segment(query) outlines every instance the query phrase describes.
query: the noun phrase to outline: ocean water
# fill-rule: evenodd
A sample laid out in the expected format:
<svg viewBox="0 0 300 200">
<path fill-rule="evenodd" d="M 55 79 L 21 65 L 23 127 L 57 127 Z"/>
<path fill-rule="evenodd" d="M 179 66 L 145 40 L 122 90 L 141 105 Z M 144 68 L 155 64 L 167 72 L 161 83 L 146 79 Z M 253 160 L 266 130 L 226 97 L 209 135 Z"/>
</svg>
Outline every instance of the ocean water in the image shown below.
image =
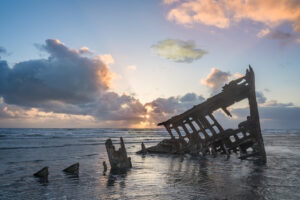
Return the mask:
<svg viewBox="0 0 300 200">
<path fill-rule="evenodd" d="M 148 154 L 144 156 L 135 154 L 140 148 L 141 141 L 145 143 L 146 147 L 156 144 L 164 138 L 169 138 L 167 132 L 162 129 L 0 129 L 0 199 L 110 199 L 161 199 L 165 200 L 172 199 L 229 199 L 300 199 L 300 130 L 264 130 L 263 134 L 267 155 L 267 165 L 260 165 L 248 160 L 240 161 L 234 153 L 228 160 L 225 156 L 220 155 L 215 158 L 209 155 L 204 158 L 188 156 Z M 133 168 L 122 174 L 103 173 L 103 160 L 109 165 L 104 143 L 107 138 L 111 138 L 118 149 L 121 135 L 124 139 L 128 154 L 132 159 Z M 80 173 L 78 177 L 68 175 L 61 172 L 64 168 L 76 162 L 80 162 Z M 32 175 L 44 166 L 49 166 L 49 179 L 47 183 L 40 181 Z"/>
</svg>

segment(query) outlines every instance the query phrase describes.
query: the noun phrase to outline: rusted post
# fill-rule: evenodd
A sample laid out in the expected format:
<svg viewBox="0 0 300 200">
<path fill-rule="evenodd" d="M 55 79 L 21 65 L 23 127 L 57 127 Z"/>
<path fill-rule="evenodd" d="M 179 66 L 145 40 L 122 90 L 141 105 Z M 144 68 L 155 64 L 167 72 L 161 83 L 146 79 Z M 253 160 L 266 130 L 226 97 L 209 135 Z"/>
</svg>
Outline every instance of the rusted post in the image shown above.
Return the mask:
<svg viewBox="0 0 300 200">
<path fill-rule="evenodd" d="M 132 167 L 131 160 L 131 158 L 126 156 L 128 155 L 127 154 L 125 146 L 123 140 L 122 136 L 120 139 L 120 147 L 118 151 L 116 151 L 111 139 L 107 139 L 105 144 L 109 160 L 111 167 L 112 170 L 119 169 L 127 169 Z"/>
<path fill-rule="evenodd" d="M 259 116 L 256 98 L 255 87 L 255 76 L 252 68 L 249 64 L 249 77 L 248 75 L 249 81 L 249 97 L 250 115 L 250 119 L 252 123 L 253 121 L 253 127 L 250 128 L 250 133 L 254 135 L 257 141 L 258 145 L 258 152 L 263 162 L 266 162 L 266 154 L 264 146 L 263 139 L 261 133 L 261 129 L 260 125 Z"/>
<path fill-rule="evenodd" d="M 146 154 L 147 152 L 147 150 L 143 142 L 141 144 L 141 152 L 142 154 Z"/>
<path fill-rule="evenodd" d="M 174 135 L 172 133 L 170 128 L 170 124 L 166 125 L 165 123 L 164 125 L 167 130 L 169 134 L 172 139 L 175 139 Z"/>
<path fill-rule="evenodd" d="M 103 173 L 105 176 L 105 174 L 107 170 L 107 165 L 105 161 L 103 161 L 102 165 L 103 163 Z"/>
</svg>

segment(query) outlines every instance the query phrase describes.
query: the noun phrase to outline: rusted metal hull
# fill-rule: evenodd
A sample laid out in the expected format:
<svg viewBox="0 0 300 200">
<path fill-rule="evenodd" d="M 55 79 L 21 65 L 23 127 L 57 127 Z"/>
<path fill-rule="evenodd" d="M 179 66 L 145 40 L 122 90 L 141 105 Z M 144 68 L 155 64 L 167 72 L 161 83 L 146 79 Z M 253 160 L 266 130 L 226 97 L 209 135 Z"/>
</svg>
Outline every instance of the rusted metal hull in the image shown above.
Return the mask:
<svg viewBox="0 0 300 200">
<path fill-rule="evenodd" d="M 237 152 L 239 151 L 241 155 L 240 158 L 243 159 L 254 156 L 260 159 L 261 161 L 266 162 L 266 155 L 260 126 L 258 109 L 256 100 L 255 85 L 255 79 L 253 70 L 250 66 L 247 70 L 245 76 L 232 81 L 224 86 L 222 92 L 206 100 L 206 101 L 179 115 L 175 116 L 168 120 L 157 124 L 160 126 L 164 126 L 170 135 L 171 139 L 165 142 L 165 144 L 161 143 L 155 147 L 151 147 L 147 149 L 148 151 L 157 152 L 162 148 L 167 149 L 171 152 L 182 153 L 200 154 L 205 155 L 207 152 L 214 153 L 220 152 L 229 155 L 232 151 Z M 248 99 L 250 112 L 250 116 L 248 116 L 246 120 L 240 123 L 237 128 L 224 130 L 220 123 L 216 119 L 212 113 L 220 109 L 224 111 L 227 115 L 231 117 L 231 113 L 226 108 L 244 99 Z"/>
</svg>

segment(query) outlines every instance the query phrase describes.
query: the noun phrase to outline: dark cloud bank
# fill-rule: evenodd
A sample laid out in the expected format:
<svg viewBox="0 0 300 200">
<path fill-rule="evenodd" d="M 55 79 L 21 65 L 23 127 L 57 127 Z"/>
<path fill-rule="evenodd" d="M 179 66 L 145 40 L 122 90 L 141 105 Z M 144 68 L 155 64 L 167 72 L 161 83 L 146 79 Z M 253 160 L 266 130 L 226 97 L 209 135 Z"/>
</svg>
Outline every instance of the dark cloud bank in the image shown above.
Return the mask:
<svg viewBox="0 0 300 200">
<path fill-rule="evenodd" d="M 76 114 L 91 115 L 97 118 L 107 120 L 140 120 L 140 114 L 146 111 L 141 103 L 132 97 L 125 95 L 121 96 L 113 92 L 108 92 L 111 77 L 111 73 L 108 68 L 101 60 L 82 56 L 80 52 L 69 48 L 57 40 L 49 39 L 41 48 L 50 55 L 47 59 L 32 60 L 21 62 L 10 68 L 5 61 L 0 61 L 0 96 L 2 96 L 6 104 L 11 104 L 26 107 L 34 107 L 39 108 L 45 111 L 61 112 L 71 114 Z M 126 103 L 126 108 L 121 107 Z"/>
<path fill-rule="evenodd" d="M 40 59 L 21 62 L 16 64 L 11 69 L 8 65 L 6 61 L 0 60 L 0 126 L 5 127 L 5 124 L 1 123 L 4 119 L 13 118 L 22 118 L 27 117 L 20 112 L 35 108 L 41 111 L 79 115 L 86 115 L 93 116 L 98 122 L 107 121 L 118 123 L 121 126 L 127 126 L 132 123 L 138 123 L 147 121 L 151 124 L 165 120 L 174 115 L 182 112 L 204 101 L 203 97 L 194 93 L 188 93 L 182 96 L 163 98 L 158 98 L 149 103 L 143 104 L 137 99 L 129 95 L 120 95 L 109 90 L 112 74 L 108 67 L 98 58 L 84 57 L 80 51 L 68 48 L 64 44 L 57 40 L 50 39 L 40 48 L 49 54 L 48 59 Z M 261 91 L 257 93 L 258 102 L 261 105 L 260 110 L 261 117 L 264 128 L 300 128 L 300 108 L 292 105 L 294 104 L 281 104 L 274 101 L 268 101 Z M 205 80 L 206 85 L 213 90 L 228 81 L 232 75 L 215 69 Z M 238 117 L 245 116 L 246 108 L 232 109 L 233 114 Z M 222 122 L 229 125 L 229 120 L 221 113 L 215 113 Z"/>
</svg>

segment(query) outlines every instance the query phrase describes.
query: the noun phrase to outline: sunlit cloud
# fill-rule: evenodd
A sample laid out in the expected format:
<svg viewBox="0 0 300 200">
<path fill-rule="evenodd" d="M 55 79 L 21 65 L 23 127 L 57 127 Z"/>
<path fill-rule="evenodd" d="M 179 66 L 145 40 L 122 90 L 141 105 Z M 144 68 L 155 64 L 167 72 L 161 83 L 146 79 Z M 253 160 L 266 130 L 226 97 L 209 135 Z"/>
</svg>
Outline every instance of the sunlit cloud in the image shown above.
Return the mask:
<svg viewBox="0 0 300 200">
<path fill-rule="evenodd" d="M 189 93 L 179 96 L 172 96 L 165 98 L 158 97 L 152 101 L 142 104 L 134 95 L 124 94 L 121 95 L 113 91 L 110 84 L 113 74 L 107 64 L 112 64 L 114 62 L 110 53 L 103 57 L 84 57 L 83 54 L 68 47 L 58 40 L 50 39 L 39 49 L 42 49 L 49 54 L 48 58 L 40 59 L 34 59 L 27 61 L 22 61 L 10 67 L 5 60 L 0 60 L 0 127 L 7 127 L 117 127 L 146 128 L 153 127 L 157 127 L 156 124 L 173 116 L 181 113 L 204 101 L 204 96 L 193 93 Z M 299 108 L 290 103 L 285 104 L 272 100 L 267 100 L 262 92 L 256 92 L 257 100 L 260 106 L 267 109 L 262 111 L 263 120 L 265 120 L 273 113 L 285 112 L 289 111 L 293 112 L 293 116 L 298 116 Z M 224 72 L 218 69 L 213 68 L 206 78 L 202 79 L 203 84 L 213 91 L 217 91 L 227 82 L 243 75 L 236 73 Z M 244 110 L 231 109 L 234 115 L 237 119 Z M 268 124 L 275 120 L 277 124 L 282 119 L 274 116 L 274 120 L 272 118 L 268 119 Z M 131 70 L 136 70 L 136 65 L 131 65 L 124 68 Z M 109 61 L 104 62 L 105 58 Z"/>
<path fill-rule="evenodd" d="M 156 44 L 152 46 L 153 53 L 165 58 L 171 60 L 175 62 L 183 62 L 190 63 L 194 61 L 195 60 L 200 59 L 203 55 L 207 53 L 207 51 L 201 49 L 197 49 L 194 41 L 186 41 L 175 39 L 168 39 L 166 40 L 160 41 Z"/>
<path fill-rule="evenodd" d="M 102 55 L 98 55 L 97 58 L 99 59 L 107 65 L 110 65 L 115 63 L 115 62 L 111 54 L 104 54 Z"/>
<path fill-rule="evenodd" d="M 224 72 L 216 68 L 212 68 L 210 73 L 208 74 L 206 78 L 202 79 L 201 78 L 201 83 L 206 86 L 210 88 L 213 92 L 214 93 L 220 90 L 225 83 L 232 79 L 232 75 L 230 73 L 226 72 Z"/>
<path fill-rule="evenodd" d="M 112 56 L 108 54 L 94 58 L 86 57 L 82 56 L 79 52 L 69 48 L 57 39 L 48 39 L 44 45 L 40 48 L 49 54 L 48 59 L 39 59 L 20 62 L 12 67 L 9 67 L 6 61 L 0 61 L 0 96 L 5 106 L 2 106 L 2 114 L 8 117 L 19 117 L 18 112 L 37 117 L 44 115 L 53 113 L 60 117 L 67 115 L 73 116 L 91 116 L 99 122 L 114 121 L 126 121 L 129 123 L 137 123 L 145 118 L 146 110 L 139 100 L 131 96 L 125 94 L 121 95 L 111 91 L 110 85 L 114 75 L 107 66 L 106 62 L 110 64 L 114 62 Z M 7 105 L 19 107 L 13 110 L 7 108 Z M 39 115 L 34 115 L 34 113 L 39 113 Z"/>
<path fill-rule="evenodd" d="M 30 108 L 26 109 L 18 106 L 6 104 L 2 101 L 0 101 L 0 118 L 3 119 L 9 119 L 36 120 L 49 120 L 53 119 L 58 120 L 71 120 L 71 119 L 75 120 L 79 120 L 92 121 L 96 119 L 93 116 L 87 115 L 85 115 L 67 114 L 63 113 L 57 113 L 49 111 L 49 112 L 44 111 L 37 108 Z"/>
<path fill-rule="evenodd" d="M 171 21 L 174 21 L 179 24 L 188 25 L 199 23 L 220 28 L 227 28 L 234 24 L 246 19 L 261 23 L 268 27 L 275 27 L 286 22 L 290 23 L 295 32 L 300 32 L 300 5 L 299 1 L 291 0 L 282 0 L 274 2 L 273 0 L 250 0 L 246 1 L 242 0 L 193 0 L 184 0 L 177 4 L 169 11 L 167 18 Z"/>
<path fill-rule="evenodd" d="M 88 47 L 84 46 L 85 47 L 81 47 L 78 51 L 80 52 L 78 53 L 84 54 L 84 53 L 88 54 L 92 54 L 93 53 Z"/>
<path fill-rule="evenodd" d="M 269 34 L 270 33 L 270 29 L 268 28 L 264 28 L 266 29 L 262 29 L 258 34 L 257 32 L 257 37 L 260 38 L 261 38 Z"/>
</svg>

